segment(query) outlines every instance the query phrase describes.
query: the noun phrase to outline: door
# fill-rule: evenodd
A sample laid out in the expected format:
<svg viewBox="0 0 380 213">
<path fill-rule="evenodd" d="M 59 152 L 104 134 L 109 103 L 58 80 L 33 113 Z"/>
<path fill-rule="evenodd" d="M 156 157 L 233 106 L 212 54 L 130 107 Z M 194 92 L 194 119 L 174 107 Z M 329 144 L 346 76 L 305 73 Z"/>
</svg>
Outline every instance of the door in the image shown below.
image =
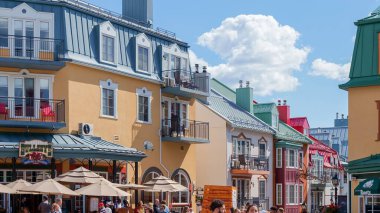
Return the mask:
<svg viewBox="0 0 380 213">
<path fill-rule="evenodd" d="M 14 37 L 15 35 L 14 42 L 14 53 L 13 53 L 15 57 L 23 57 L 34 58 L 35 41 L 34 34 L 34 22 L 32 21 L 15 20 L 14 23 Z"/>
<path fill-rule="evenodd" d="M 317 212 L 319 212 L 319 209 L 322 205 L 323 207 L 323 192 L 321 191 L 312 191 L 311 196 L 311 207 L 312 213 Z"/>
<path fill-rule="evenodd" d="M 248 202 L 253 203 L 249 201 L 250 195 L 250 180 L 248 179 L 233 179 L 233 186 L 236 187 L 237 191 L 237 203 L 239 208 L 241 208 L 243 206 Z"/>
<path fill-rule="evenodd" d="M 14 95 L 15 99 L 14 102 L 13 113 L 12 114 L 17 117 L 34 117 L 35 113 L 35 102 L 34 97 L 35 93 L 34 86 L 34 79 L 32 78 L 15 78 L 14 81 Z"/>
</svg>

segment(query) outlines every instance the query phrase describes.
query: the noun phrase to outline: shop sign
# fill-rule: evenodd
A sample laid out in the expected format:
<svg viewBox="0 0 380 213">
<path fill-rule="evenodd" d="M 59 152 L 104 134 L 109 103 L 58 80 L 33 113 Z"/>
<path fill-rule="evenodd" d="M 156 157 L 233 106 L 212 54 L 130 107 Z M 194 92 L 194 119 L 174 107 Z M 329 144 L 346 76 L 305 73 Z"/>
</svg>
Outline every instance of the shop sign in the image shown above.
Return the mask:
<svg viewBox="0 0 380 213">
<path fill-rule="evenodd" d="M 50 163 L 49 159 L 53 157 L 53 151 L 52 144 L 46 141 L 36 140 L 33 140 L 29 141 L 24 141 L 19 143 L 19 157 L 23 158 L 23 163 L 26 164 L 42 165 L 46 165 Z"/>
</svg>

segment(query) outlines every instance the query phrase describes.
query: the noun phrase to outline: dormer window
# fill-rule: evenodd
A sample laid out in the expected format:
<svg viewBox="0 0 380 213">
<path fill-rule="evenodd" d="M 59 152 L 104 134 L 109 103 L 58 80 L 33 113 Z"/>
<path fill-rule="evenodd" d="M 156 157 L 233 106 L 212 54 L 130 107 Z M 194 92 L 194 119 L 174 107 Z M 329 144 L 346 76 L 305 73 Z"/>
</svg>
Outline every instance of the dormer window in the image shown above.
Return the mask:
<svg viewBox="0 0 380 213">
<path fill-rule="evenodd" d="M 189 78 L 190 72 L 189 74 L 188 53 L 186 52 L 181 50 L 177 44 L 174 44 L 168 47 L 163 46 L 162 55 L 163 60 L 162 67 L 163 76 L 167 78 L 175 78 L 175 76 L 181 77 L 181 79 L 185 80 Z"/>
<path fill-rule="evenodd" d="M 140 46 L 138 48 L 138 70 L 142 71 L 147 72 L 149 71 L 148 66 L 149 68 L 149 57 L 148 52 L 149 52 L 148 48 L 147 48 Z"/>
<path fill-rule="evenodd" d="M 99 25 L 100 39 L 100 45 L 99 43 L 100 49 L 100 62 L 101 62 L 112 65 L 116 65 L 117 63 L 117 47 L 116 49 L 117 43 L 117 31 L 109 21 L 105 21 L 107 22 L 104 22 Z"/>
<path fill-rule="evenodd" d="M 113 63 L 115 62 L 115 57 L 114 52 L 115 46 L 115 39 L 112 37 L 106 35 L 102 35 L 102 41 L 103 45 L 102 52 L 102 60 L 105 61 Z"/>
<path fill-rule="evenodd" d="M 146 35 L 142 33 L 136 36 L 136 67 L 136 71 L 144 73 L 152 73 L 153 71 L 152 49 L 152 46 L 150 41 Z"/>
</svg>

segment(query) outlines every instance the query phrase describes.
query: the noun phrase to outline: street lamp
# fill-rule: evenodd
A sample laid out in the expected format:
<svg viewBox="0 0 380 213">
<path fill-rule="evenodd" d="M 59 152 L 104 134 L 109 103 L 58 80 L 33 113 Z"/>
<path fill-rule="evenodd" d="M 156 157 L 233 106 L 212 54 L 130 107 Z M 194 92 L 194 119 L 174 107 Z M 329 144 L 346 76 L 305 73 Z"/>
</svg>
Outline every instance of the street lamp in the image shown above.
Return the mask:
<svg viewBox="0 0 380 213">
<path fill-rule="evenodd" d="M 336 173 L 335 175 L 332 179 L 332 183 L 335 188 L 335 205 L 337 205 L 338 199 L 337 192 L 337 188 L 339 185 L 339 181 L 338 176 Z"/>
</svg>

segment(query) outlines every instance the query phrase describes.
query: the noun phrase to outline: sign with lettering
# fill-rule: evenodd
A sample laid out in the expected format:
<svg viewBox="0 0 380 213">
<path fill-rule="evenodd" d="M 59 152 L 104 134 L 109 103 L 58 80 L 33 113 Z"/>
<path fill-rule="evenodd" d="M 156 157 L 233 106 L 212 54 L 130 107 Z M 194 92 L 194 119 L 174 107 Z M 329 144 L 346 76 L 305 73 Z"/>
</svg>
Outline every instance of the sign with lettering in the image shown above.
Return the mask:
<svg viewBox="0 0 380 213">
<path fill-rule="evenodd" d="M 19 147 L 19 157 L 23 158 L 23 163 L 26 164 L 45 165 L 49 164 L 49 158 L 53 158 L 53 151 L 52 144 L 46 141 L 36 140 L 32 140 L 30 141 L 26 141 L 20 142 Z"/>
</svg>

